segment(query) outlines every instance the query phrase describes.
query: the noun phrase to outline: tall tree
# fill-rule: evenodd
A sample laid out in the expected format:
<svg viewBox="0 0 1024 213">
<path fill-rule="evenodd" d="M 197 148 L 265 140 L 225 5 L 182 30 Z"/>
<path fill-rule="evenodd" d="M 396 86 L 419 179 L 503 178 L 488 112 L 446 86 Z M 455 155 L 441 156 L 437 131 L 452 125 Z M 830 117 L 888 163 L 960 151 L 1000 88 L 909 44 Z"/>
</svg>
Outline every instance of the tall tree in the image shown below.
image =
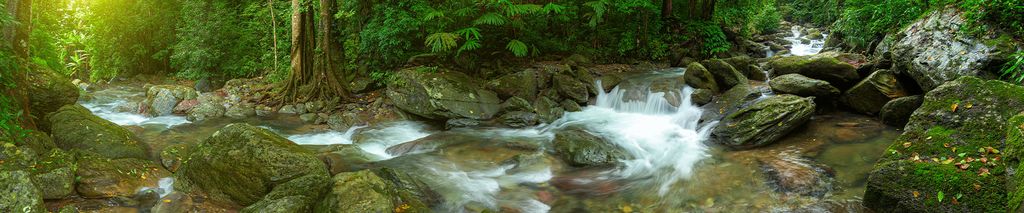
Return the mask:
<svg viewBox="0 0 1024 213">
<path fill-rule="evenodd" d="M 316 31 L 314 27 L 313 5 L 308 1 L 292 0 L 293 13 L 292 20 L 291 72 L 282 92 L 281 101 L 295 103 L 316 100 L 329 100 L 336 97 L 346 98 L 348 94 L 338 76 L 335 67 L 341 64 L 341 53 L 337 53 L 340 45 L 334 39 L 332 30 L 333 16 L 338 11 L 334 0 L 320 0 L 320 38 L 318 43 L 316 39 Z M 319 48 L 319 53 L 314 52 Z"/>
</svg>

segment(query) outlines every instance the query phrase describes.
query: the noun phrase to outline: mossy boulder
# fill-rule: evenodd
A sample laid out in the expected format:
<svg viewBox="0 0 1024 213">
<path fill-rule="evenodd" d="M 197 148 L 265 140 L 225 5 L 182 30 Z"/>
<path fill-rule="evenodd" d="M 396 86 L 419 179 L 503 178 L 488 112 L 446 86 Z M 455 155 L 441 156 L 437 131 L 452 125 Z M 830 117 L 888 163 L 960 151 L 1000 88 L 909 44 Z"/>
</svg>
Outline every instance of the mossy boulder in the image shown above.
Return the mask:
<svg viewBox="0 0 1024 213">
<path fill-rule="evenodd" d="M 44 199 L 63 199 L 75 194 L 75 180 L 78 168 L 77 164 L 77 160 L 72 154 L 59 149 L 54 149 L 41 155 L 37 161 L 35 166 L 30 170 L 33 174 L 32 179 L 34 184 L 40 191 Z"/>
<path fill-rule="evenodd" d="M 720 91 L 717 83 L 714 77 L 704 66 L 699 63 L 694 62 L 688 65 L 684 75 L 685 82 L 690 86 L 697 89 L 706 89 L 716 93 Z"/>
<path fill-rule="evenodd" d="M 558 103 L 546 97 L 541 97 L 534 102 L 533 106 L 536 113 L 538 117 L 541 122 L 549 123 L 554 121 L 560 118 L 564 115 L 565 111 Z"/>
<path fill-rule="evenodd" d="M 214 202 L 230 205 L 249 206 L 246 210 L 256 210 L 263 208 L 281 209 L 282 211 L 300 209 L 307 211 L 319 198 L 329 178 L 327 170 L 322 162 L 311 152 L 288 140 L 265 129 L 245 124 L 229 124 L 190 150 L 189 157 L 182 164 L 175 176 L 175 189 L 188 193 L 206 195 Z"/>
<path fill-rule="evenodd" d="M 157 85 L 149 88 L 146 94 L 146 99 L 144 103 L 148 110 L 146 111 L 152 116 L 164 116 L 173 114 L 174 110 L 178 103 L 184 100 L 197 99 L 198 94 L 194 89 L 186 86 L 176 85 Z"/>
<path fill-rule="evenodd" d="M 1007 177 L 1008 185 L 1008 212 L 1021 212 L 1024 201 L 1024 174 L 1018 173 L 1024 169 L 1024 164 L 1020 163 L 1024 157 L 1024 132 L 1024 112 L 1010 119 L 1008 122 L 1006 134 L 1006 146 L 1005 154 L 1009 168 L 1015 168 L 1016 173 Z"/>
<path fill-rule="evenodd" d="M 760 92 L 749 85 L 738 85 L 724 92 L 720 96 L 716 97 L 709 103 L 702 108 L 706 109 L 702 115 L 702 120 L 719 120 L 722 116 L 735 111 L 747 103 L 756 99 L 761 96 Z"/>
<path fill-rule="evenodd" d="M 47 212 L 45 208 L 41 192 L 35 187 L 31 181 L 30 174 L 24 171 L 0 171 L 0 200 L 0 212 Z"/>
<path fill-rule="evenodd" d="M 485 89 L 482 84 L 467 75 L 460 72 L 443 70 L 433 71 L 422 71 L 414 68 L 400 71 L 395 74 L 398 79 L 388 84 L 387 95 L 397 107 L 407 112 L 430 119 L 439 120 L 445 120 L 455 118 L 465 118 L 483 120 L 493 118 L 500 110 L 501 101 L 495 92 Z"/>
<path fill-rule="evenodd" d="M 55 112 L 62 107 L 66 105 L 73 105 L 78 101 L 79 95 L 79 89 L 67 77 L 48 70 L 36 70 L 27 75 L 29 84 L 25 91 L 29 100 L 30 113 L 34 118 L 38 127 L 44 131 L 50 131 L 50 123 L 46 118 L 48 114 Z"/>
<path fill-rule="evenodd" d="M 500 98 L 508 98 L 516 96 L 531 100 L 534 99 L 539 91 L 541 85 L 538 81 L 539 72 L 534 69 L 527 69 L 522 71 L 502 76 L 487 83 L 487 88 L 496 92 Z"/>
<path fill-rule="evenodd" d="M 371 162 L 373 162 L 373 155 L 362 150 L 358 145 L 352 144 L 340 144 L 336 145 L 333 145 L 322 150 L 321 153 L 316 156 L 325 163 L 331 175 L 345 172 L 350 172 L 357 171 L 369 168 Z"/>
<path fill-rule="evenodd" d="M 919 95 L 910 96 L 893 99 L 884 105 L 881 110 L 880 115 L 881 121 L 886 124 L 896 127 L 903 127 L 909 120 L 914 111 L 918 109 L 924 101 L 923 96 Z"/>
<path fill-rule="evenodd" d="M 170 173 L 166 171 L 156 163 L 146 160 L 132 158 L 114 159 L 110 159 L 99 156 L 86 154 L 79 157 L 78 162 L 76 189 L 79 195 L 88 198 L 97 198 L 130 197 L 135 194 L 143 187 L 157 188 L 159 179 L 170 176 Z"/>
<path fill-rule="evenodd" d="M 748 84 L 748 79 L 741 73 L 735 68 L 727 62 L 720 59 L 712 59 L 700 62 L 700 64 L 706 68 L 711 74 L 714 78 L 720 89 L 732 88 L 734 86 L 741 84 Z"/>
<path fill-rule="evenodd" d="M 432 208 L 442 202 L 440 196 L 422 181 L 408 173 L 387 168 L 382 169 L 364 170 L 356 172 L 339 173 L 332 178 L 333 184 L 324 199 L 318 203 L 314 212 L 433 212 Z"/>
<path fill-rule="evenodd" d="M 577 80 L 571 76 L 562 74 L 557 74 L 553 76 L 553 86 L 558 92 L 561 96 L 566 97 L 578 103 L 586 103 L 589 99 L 589 89 L 588 85 L 581 82 Z"/>
<path fill-rule="evenodd" d="M 30 131 L 16 144 L 19 146 L 26 147 L 31 149 L 37 153 L 42 154 L 48 152 L 52 149 L 57 148 L 55 142 L 54 144 L 53 138 L 48 135 L 44 132 L 38 131 Z"/>
<path fill-rule="evenodd" d="M 569 129 L 556 133 L 553 143 L 555 152 L 559 155 L 562 160 L 572 166 L 580 167 L 603 166 L 613 165 L 622 160 L 626 160 L 629 156 L 626 152 L 616 145 L 609 142 L 600 137 L 594 135 L 582 130 L 576 129 Z"/>
<path fill-rule="evenodd" d="M 181 143 L 179 144 L 169 145 L 163 149 L 160 153 L 160 162 L 163 167 L 172 173 L 177 171 L 180 167 L 183 161 L 189 157 L 190 151 L 194 146 L 194 144 L 186 143 Z"/>
<path fill-rule="evenodd" d="M 771 80 L 769 84 L 773 91 L 784 94 L 791 94 L 806 97 L 831 98 L 837 97 L 841 92 L 836 88 L 827 82 L 822 80 L 813 79 L 799 74 L 786 74 Z"/>
<path fill-rule="evenodd" d="M 878 70 L 862 81 L 844 93 L 842 100 L 846 105 L 861 113 L 872 115 L 878 115 L 883 106 L 890 101 L 897 98 L 908 96 L 908 92 L 898 80 L 895 74 L 888 70 Z"/>
<path fill-rule="evenodd" d="M 776 57 L 771 59 L 769 65 L 774 71 L 774 75 L 798 74 L 815 79 L 823 80 L 840 89 L 847 89 L 857 82 L 860 78 L 856 67 L 835 57 L 830 57 L 824 54 L 816 54 L 818 55 L 800 56 Z"/>
<path fill-rule="evenodd" d="M 757 70 L 751 70 L 751 65 L 757 64 L 756 63 L 755 59 L 749 56 L 739 56 L 724 59 L 721 59 L 729 64 L 742 74 L 748 78 L 751 78 L 752 74 Z"/>
<path fill-rule="evenodd" d="M 138 158 L 143 159 L 147 158 L 146 146 L 140 142 L 133 133 L 116 124 L 96 116 L 87 109 L 79 105 L 67 105 L 49 116 L 52 127 L 53 138 L 57 146 L 65 150 L 73 150 L 94 153 L 107 158 Z"/>
<path fill-rule="evenodd" d="M 973 77 L 962 77 L 954 81 L 948 82 L 925 94 L 923 105 L 914 112 L 905 128 L 905 132 L 891 144 L 869 174 L 864 200 L 865 206 L 881 212 L 1007 212 L 1007 184 L 1008 162 L 1000 151 L 1005 149 L 1007 121 L 1024 110 L 1024 87 L 996 80 L 984 80 Z"/>
<path fill-rule="evenodd" d="M 727 114 L 711 134 L 711 139 L 717 143 L 733 149 L 748 149 L 771 144 L 806 123 L 815 112 L 816 106 L 812 98 L 803 98 L 792 95 L 779 95 L 770 97 L 731 113 Z"/>
</svg>

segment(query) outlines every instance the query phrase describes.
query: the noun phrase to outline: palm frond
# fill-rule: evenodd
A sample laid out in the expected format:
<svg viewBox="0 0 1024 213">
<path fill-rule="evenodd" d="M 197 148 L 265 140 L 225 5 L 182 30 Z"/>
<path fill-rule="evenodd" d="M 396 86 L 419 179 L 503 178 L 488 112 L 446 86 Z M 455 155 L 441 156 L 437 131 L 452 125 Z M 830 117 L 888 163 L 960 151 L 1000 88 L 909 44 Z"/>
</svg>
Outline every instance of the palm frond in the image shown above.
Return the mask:
<svg viewBox="0 0 1024 213">
<path fill-rule="evenodd" d="M 491 12 L 492 13 L 487 13 L 483 15 L 482 15 L 474 21 L 474 25 L 490 25 L 497 26 L 504 25 L 507 21 L 507 19 L 502 15 L 497 13 Z"/>
<path fill-rule="evenodd" d="M 457 55 L 459 55 L 464 51 L 470 51 L 478 49 L 482 47 L 482 46 L 479 42 L 479 40 L 468 40 L 461 46 L 457 52 Z"/>
<path fill-rule="evenodd" d="M 482 37 L 480 33 L 479 28 L 473 27 L 467 27 L 469 28 L 465 28 L 455 31 L 454 33 L 461 36 L 468 41 L 469 40 L 478 40 Z"/>
<path fill-rule="evenodd" d="M 529 50 L 528 45 L 523 42 L 516 39 L 513 39 L 507 44 L 506 49 L 507 49 L 512 52 L 515 56 L 520 57 L 525 57 L 528 53 Z"/>
<path fill-rule="evenodd" d="M 425 42 L 426 46 L 431 47 L 432 52 L 444 52 L 448 51 L 457 46 L 457 42 L 458 36 L 452 33 L 440 32 L 442 33 L 436 33 L 432 34 L 427 37 Z"/>
</svg>

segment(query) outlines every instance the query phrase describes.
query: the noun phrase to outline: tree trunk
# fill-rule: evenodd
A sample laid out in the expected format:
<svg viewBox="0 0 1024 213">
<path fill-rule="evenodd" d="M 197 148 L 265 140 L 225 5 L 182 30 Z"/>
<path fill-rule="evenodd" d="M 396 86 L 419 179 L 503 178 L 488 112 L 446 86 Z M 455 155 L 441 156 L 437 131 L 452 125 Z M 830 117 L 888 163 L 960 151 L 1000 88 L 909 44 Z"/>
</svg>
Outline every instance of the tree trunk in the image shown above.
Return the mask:
<svg viewBox="0 0 1024 213">
<path fill-rule="evenodd" d="M 291 74 L 285 83 L 281 101 L 288 103 L 297 103 L 316 100 L 329 100 L 336 97 L 346 98 L 347 92 L 337 76 L 335 66 L 341 63 L 335 53 L 338 49 L 337 43 L 333 41 L 330 31 L 333 14 L 337 10 L 331 0 L 321 0 L 321 19 L 320 23 L 321 33 L 321 39 L 317 43 L 312 11 L 314 11 L 311 3 L 307 2 L 303 4 L 301 0 L 292 0 L 293 13 L 292 18 Z M 320 47 L 320 54 L 314 55 L 316 47 Z"/>
<path fill-rule="evenodd" d="M 273 53 L 274 61 L 273 72 L 276 72 L 278 69 L 278 64 L 279 59 L 278 52 L 279 51 L 278 46 L 278 39 L 276 31 L 277 30 L 276 21 L 276 14 L 274 11 L 275 6 L 273 0 L 268 0 L 268 5 L 270 13 L 271 18 L 272 30 L 271 28 L 273 43 Z"/>
<path fill-rule="evenodd" d="M 661 14 L 663 19 L 667 19 L 672 17 L 673 9 L 673 0 L 663 0 L 662 7 L 662 14 Z"/>
</svg>

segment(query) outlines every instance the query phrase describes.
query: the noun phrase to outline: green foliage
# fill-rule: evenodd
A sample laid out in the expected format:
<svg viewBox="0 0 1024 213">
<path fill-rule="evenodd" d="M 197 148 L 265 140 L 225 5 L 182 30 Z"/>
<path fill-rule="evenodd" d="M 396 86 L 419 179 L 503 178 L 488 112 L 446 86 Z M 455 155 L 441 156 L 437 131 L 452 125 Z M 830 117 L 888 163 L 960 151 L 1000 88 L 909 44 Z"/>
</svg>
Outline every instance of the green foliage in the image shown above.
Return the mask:
<svg viewBox="0 0 1024 213">
<path fill-rule="evenodd" d="M 692 22 L 686 27 L 693 32 L 698 32 L 702 39 L 701 44 L 702 49 L 701 50 L 702 54 L 708 56 L 712 56 L 718 53 L 725 52 L 731 48 L 731 44 L 722 30 L 717 24 L 706 22 Z"/>
<path fill-rule="evenodd" d="M 813 24 L 819 26 L 828 26 L 838 20 L 841 14 L 844 0 L 778 0 L 779 5 L 779 10 L 784 19 L 794 22 L 804 24 Z M 848 3 L 853 1 L 885 2 L 877 0 L 850 0 L 844 2 Z"/>
<path fill-rule="evenodd" d="M 1002 77 L 1006 78 L 1012 81 L 1019 83 L 1024 83 L 1024 51 L 1018 51 L 1010 57 L 1010 61 L 1006 63 L 1002 69 Z"/>
<path fill-rule="evenodd" d="M 846 7 L 841 17 L 835 24 L 834 30 L 838 31 L 844 36 L 844 40 L 860 47 L 865 47 L 871 42 L 879 38 L 885 34 L 896 31 L 912 22 L 928 11 L 932 4 L 926 1 L 908 0 L 891 0 L 885 1 L 863 0 L 851 0 L 846 2 Z"/>
<path fill-rule="evenodd" d="M 166 73 L 171 70 L 170 66 L 171 46 L 175 41 L 175 28 L 179 15 L 179 1 L 102 0 L 89 0 L 89 13 L 85 19 L 91 25 L 88 29 L 95 39 L 87 41 L 87 51 L 93 53 L 91 61 L 93 69 L 91 75 L 93 80 L 111 78 L 121 74 L 146 73 L 153 74 Z"/>
<path fill-rule="evenodd" d="M 964 17 L 968 22 L 968 31 L 974 33 L 978 33 L 990 30 L 988 26 L 993 26 L 997 29 L 1002 30 L 1020 39 L 1024 33 L 1024 1 L 1016 0 L 962 0 L 960 6 L 964 12 Z"/>
</svg>

